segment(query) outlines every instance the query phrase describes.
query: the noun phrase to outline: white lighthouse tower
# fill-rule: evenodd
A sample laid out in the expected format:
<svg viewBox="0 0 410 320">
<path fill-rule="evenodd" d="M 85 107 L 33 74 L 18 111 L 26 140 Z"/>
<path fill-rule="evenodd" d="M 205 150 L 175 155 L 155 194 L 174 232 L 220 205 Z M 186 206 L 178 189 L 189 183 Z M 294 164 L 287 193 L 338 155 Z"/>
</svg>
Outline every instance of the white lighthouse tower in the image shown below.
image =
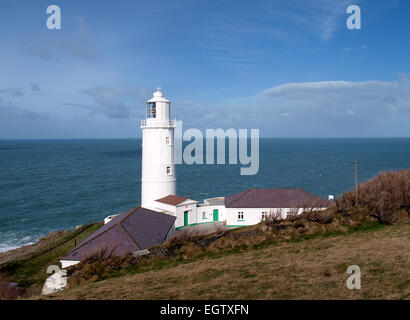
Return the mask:
<svg viewBox="0 0 410 320">
<path fill-rule="evenodd" d="M 174 135 L 175 121 L 170 120 L 170 102 L 163 97 L 162 89 L 158 88 L 153 94 L 153 98 L 147 101 L 147 106 L 146 119 L 141 121 L 142 137 L 142 168 L 141 191 L 141 206 L 147 208 L 156 208 L 155 201 L 168 195 L 176 195 L 176 180 L 174 158 Z"/>
</svg>

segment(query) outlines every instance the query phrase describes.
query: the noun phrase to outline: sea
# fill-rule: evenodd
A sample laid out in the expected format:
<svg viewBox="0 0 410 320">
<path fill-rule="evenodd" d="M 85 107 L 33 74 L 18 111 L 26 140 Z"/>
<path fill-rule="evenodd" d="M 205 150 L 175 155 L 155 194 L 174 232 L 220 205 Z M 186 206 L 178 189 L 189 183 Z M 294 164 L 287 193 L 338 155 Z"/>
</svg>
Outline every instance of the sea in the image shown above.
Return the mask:
<svg viewBox="0 0 410 320">
<path fill-rule="evenodd" d="M 140 205 L 141 153 L 141 139 L 96 139 L 92 140 L 0 140 L 0 253 L 9 250 L 32 243 L 54 231 L 72 229 L 79 225 L 102 220 L 108 215 L 120 213 Z M 240 175 L 241 162 L 235 165 L 180 164 L 176 166 L 177 181 L 177 194 L 201 201 L 209 197 L 224 196 L 250 188 L 301 188 L 325 198 L 329 195 L 339 196 L 354 188 L 354 161 L 357 161 L 359 183 L 367 180 L 384 171 L 410 168 L 410 138 L 375 138 L 289 139 L 261 138 L 260 142 L 258 174 L 250 176 Z"/>
</svg>

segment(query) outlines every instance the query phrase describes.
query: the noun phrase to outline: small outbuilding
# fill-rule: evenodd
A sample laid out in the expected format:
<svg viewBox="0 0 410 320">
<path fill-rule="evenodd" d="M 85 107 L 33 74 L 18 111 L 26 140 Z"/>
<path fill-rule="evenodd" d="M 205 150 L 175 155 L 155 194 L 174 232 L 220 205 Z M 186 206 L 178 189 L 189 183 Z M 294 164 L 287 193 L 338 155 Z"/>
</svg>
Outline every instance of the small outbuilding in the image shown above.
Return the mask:
<svg viewBox="0 0 410 320">
<path fill-rule="evenodd" d="M 172 215 L 176 217 L 176 221 L 175 225 L 177 229 L 185 226 L 197 224 L 197 207 L 198 201 L 181 196 L 173 195 L 168 195 L 168 196 L 155 200 L 155 209 L 164 213 Z"/>
<path fill-rule="evenodd" d="M 175 232 L 175 222 L 176 218 L 174 216 L 155 211 L 140 207 L 128 211 L 120 214 L 114 217 L 106 224 L 69 252 L 60 260 L 63 269 L 64 268 L 77 264 L 92 254 L 97 252 L 98 250 L 105 249 L 113 255 L 122 256 L 126 254 L 148 249 L 149 247 L 160 244 L 167 241 Z"/>
</svg>

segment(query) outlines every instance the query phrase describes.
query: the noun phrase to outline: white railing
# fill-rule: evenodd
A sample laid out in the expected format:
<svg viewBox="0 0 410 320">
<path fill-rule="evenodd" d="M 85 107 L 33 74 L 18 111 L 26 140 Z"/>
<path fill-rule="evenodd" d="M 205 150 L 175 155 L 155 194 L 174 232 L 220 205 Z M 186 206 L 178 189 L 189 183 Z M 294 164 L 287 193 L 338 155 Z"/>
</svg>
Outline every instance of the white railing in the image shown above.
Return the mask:
<svg viewBox="0 0 410 320">
<path fill-rule="evenodd" d="M 171 127 L 175 127 L 176 125 L 176 120 L 160 121 L 155 121 L 154 119 L 150 119 L 150 123 L 148 125 L 146 119 L 142 120 L 141 121 L 141 126 L 143 127 L 147 126 L 151 126 L 155 127 L 158 126 Z"/>
</svg>

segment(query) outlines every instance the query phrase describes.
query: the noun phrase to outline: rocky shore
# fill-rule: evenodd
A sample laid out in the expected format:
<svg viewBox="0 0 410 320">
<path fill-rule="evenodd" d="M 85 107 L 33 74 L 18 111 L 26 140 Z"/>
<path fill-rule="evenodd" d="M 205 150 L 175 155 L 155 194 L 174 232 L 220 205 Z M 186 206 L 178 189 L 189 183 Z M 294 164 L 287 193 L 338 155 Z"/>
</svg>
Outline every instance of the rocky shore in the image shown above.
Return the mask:
<svg viewBox="0 0 410 320">
<path fill-rule="evenodd" d="M 62 230 L 64 231 L 59 231 L 51 232 L 48 236 L 40 237 L 37 242 L 33 244 L 20 247 L 15 249 L 0 253 L 0 265 L 8 262 L 13 261 L 20 260 L 37 252 L 45 250 L 55 245 L 60 241 L 66 238 L 71 235 L 75 231 L 66 230 Z M 76 230 L 82 227 L 77 225 Z"/>
</svg>

